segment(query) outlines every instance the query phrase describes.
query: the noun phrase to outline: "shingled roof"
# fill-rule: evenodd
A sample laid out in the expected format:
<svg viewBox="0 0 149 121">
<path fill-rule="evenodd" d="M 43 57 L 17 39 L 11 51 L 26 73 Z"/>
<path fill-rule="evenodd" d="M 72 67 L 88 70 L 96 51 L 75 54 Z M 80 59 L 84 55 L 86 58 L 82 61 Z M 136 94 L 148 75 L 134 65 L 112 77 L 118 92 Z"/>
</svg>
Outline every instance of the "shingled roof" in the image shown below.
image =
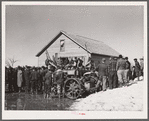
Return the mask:
<svg viewBox="0 0 149 121">
<path fill-rule="evenodd" d="M 64 35 L 70 39 L 75 43 L 88 52 L 92 54 L 98 54 L 102 55 L 115 56 L 117 57 L 119 54 L 118 52 L 107 45 L 105 44 L 101 41 L 96 40 L 81 36 L 77 35 L 69 34 L 67 32 L 61 31 L 60 30 L 59 34 L 48 43 L 36 56 L 39 57 L 53 42 L 56 41 L 57 38 L 63 34 Z"/>
</svg>

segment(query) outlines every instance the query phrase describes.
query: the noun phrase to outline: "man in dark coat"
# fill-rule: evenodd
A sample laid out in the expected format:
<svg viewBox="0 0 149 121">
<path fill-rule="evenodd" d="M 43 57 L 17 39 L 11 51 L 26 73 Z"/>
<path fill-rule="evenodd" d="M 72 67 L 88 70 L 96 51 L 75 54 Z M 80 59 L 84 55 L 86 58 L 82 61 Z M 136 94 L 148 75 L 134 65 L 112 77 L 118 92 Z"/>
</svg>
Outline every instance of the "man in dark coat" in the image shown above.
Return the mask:
<svg viewBox="0 0 149 121">
<path fill-rule="evenodd" d="M 37 84 L 38 74 L 34 66 L 33 68 L 30 75 L 31 83 L 31 91 L 32 95 L 35 90 L 36 93 L 37 95 L 37 86 L 38 82 Z"/>
<path fill-rule="evenodd" d="M 79 58 L 78 61 L 78 66 L 77 64 L 78 72 L 78 76 L 80 79 L 83 75 L 83 60 Z"/>
<path fill-rule="evenodd" d="M 40 71 L 41 76 L 42 88 L 42 92 L 44 92 L 45 82 L 45 73 L 46 75 L 45 67 L 43 65 Z"/>
<path fill-rule="evenodd" d="M 41 91 L 42 85 L 42 81 L 41 68 L 39 66 L 37 69 L 38 76 L 37 83 L 38 86 L 38 90 Z"/>
<path fill-rule="evenodd" d="M 102 58 L 102 62 L 99 64 L 95 70 L 99 71 L 98 72 L 99 80 L 103 81 L 102 82 L 102 90 L 105 91 L 106 91 L 107 87 L 106 88 L 107 79 L 108 71 L 108 67 L 106 63 L 104 62 L 106 61 L 105 58 Z"/>
<path fill-rule="evenodd" d="M 140 58 L 140 68 L 141 66 L 140 71 L 141 69 L 140 73 L 142 74 L 139 75 L 143 76 L 144 70 L 144 59 L 142 58 Z"/>
<path fill-rule="evenodd" d="M 9 68 L 5 67 L 5 88 L 6 86 L 5 91 L 9 90 L 8 89 L 9 84 L 8 77 L 8 69 Z"/>
<path fill-rule="evenodd" d="M 117 61 L 112 57 L 110 57 L 110 62 L 108 68 L 109 73 L 108 71 L 109 75 L 109 89 L 111 89 L 116 88 L 117 84 L 117 74 L 116 67 Z"/>
<path fill-rule="evenodd" d="M 129 73 L 130 75 L 130 67 L 131 65 L 129 61 L 128 62 L 128 57 L 125 57 L 126 64 L 125 75 L 127 83 L 129 83 L 130 77 Z"/>
<path fill-rule="evenodd" d="M 132 75 L 131 79 L 134 80 L 136 78 L 135 69 L 135 65 L 134 67 L 133 65 L 132 70 L 131 77 Z"/>
<path fill-rule="evenodd" d="M 135 73 L 138 79 L 139 82 L 140 70 L 140 65 L 136 58 L 134 59 L 135 65 Z"/>
<path fill-rule="evenodd" d="M 13 67 L 12 74 L 12 81 L 15 93 L 16 92 L 18 91 L 17 82 L 17 70 L 14 68 Z"/>
<path fill-rule="evenodd" d="M 57 85 L 57 92 L 59 97 L 59 99 L 62 92 L 63 92 L 64 78 L 64 74 L 61 68 L 62 67 L 58 67 L 58 69 L 54 74 L 54 81 Z"/>
<path fill-rule="evenodd" d="M 29 92 L 30 84 L 30 71 L 28 67 L 26 65 L 24 72 L 25 86 L 25 93 L 28 93 Z"/>
<path fill-rule="evenodd" d="M 13 68 L 10 66 L 8 70 L 8 79 L 9 85 L 8 89 L 9 87 L 9 92 L 12 92 L 13 90 L 13 86 L 12 73 Z"/>
<path fill-rule="evenodd" d="M 51 66 L 48 71 L 45 75 L 45 91 L 44 89 L 45 94 L 44 98 L 52 98 L 50 96 L 52 95 L 50 95 L 52 83 L 52 66 Z"/>
</svg>

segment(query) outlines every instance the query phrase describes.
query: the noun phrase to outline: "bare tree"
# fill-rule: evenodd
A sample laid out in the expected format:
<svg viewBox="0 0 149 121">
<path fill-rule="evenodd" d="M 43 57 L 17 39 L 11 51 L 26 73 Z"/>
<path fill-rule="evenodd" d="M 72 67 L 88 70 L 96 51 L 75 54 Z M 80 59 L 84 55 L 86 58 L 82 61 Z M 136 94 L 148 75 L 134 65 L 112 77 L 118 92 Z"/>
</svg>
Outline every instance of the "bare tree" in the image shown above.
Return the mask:
<svg viewBox="0 0 149 121">
<path fill-rule="evenodd" d="M 8 67 L 10 66 L 10 64 L 8 60 L 5 61 L 5 62 Z"/>
<path fill-rule="evenodd" d="M 14 57 L 12 58 L 8 58 L 6 61 L 6 65 L 9 66 L 13 67 L 14 65 L 18 60 L 17 61 Z"/>
</svg>

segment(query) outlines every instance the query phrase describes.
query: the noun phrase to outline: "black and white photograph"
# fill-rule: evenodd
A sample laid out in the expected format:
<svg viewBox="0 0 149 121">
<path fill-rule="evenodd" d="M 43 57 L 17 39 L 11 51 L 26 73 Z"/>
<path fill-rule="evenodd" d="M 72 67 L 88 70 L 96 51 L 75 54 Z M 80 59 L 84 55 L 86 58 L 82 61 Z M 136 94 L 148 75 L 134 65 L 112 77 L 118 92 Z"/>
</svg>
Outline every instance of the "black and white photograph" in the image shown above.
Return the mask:
<svg viewBox="0 0 149 121">
<path fill-rule="evenodd" d="M 35 1 L 29 2 L 25 1 L 19 2 L 2 2 L 2 119 L 126 119 L 147 119 L 147 95 L 148 86 L 147 71 L 147 2 L 143 1 L 129 2 L 82 2 L 57 2 L 53 1 L 45 2 Z"/>
</svg>

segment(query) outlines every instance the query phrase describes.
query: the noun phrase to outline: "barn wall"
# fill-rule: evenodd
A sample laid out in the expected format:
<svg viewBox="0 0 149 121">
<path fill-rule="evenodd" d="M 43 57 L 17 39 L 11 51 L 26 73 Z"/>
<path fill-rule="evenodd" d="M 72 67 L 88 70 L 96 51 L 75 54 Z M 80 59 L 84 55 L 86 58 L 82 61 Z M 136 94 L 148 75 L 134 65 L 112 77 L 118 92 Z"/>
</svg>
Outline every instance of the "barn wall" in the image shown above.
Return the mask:
<svg viewBox="0 0 149 121">
<path fill-rule="evenodd" d="M 103 57 L 104 59 L 105 57 L 107 65 L 109 62 L 109 60 L 110 56 L 101 55 L 93 54 L 91 56 L 92 60 L 94 60 L 96 67 L 100 61 L 100 64 Z"/>
<path fill-rule="evenodd" d="M 85 50 L 80 47 L 75 43 L 68 38 L 64 35 L 62 34 L 47 50 L 51 58 L 52 58 L 53 54 L 55 57 L 55 53 L 59 54 L 58 55 L 58 57 L 73 57 L 77 56 L 76 57 L 80 56 L 84 56 L 84 64 L 87 63 L 88 57 L 89 56 L 91 55 L 85 51 Z M 38 65 L 40 66 L 45 65 L 45 63 L 46 55 L 44 51 L 39 57 L 38 61 Z M 64 52 L 60 52 L 60 40 L 64 40 L 63 39 L 65 40 L 65 50 Z"/>
</svg>

